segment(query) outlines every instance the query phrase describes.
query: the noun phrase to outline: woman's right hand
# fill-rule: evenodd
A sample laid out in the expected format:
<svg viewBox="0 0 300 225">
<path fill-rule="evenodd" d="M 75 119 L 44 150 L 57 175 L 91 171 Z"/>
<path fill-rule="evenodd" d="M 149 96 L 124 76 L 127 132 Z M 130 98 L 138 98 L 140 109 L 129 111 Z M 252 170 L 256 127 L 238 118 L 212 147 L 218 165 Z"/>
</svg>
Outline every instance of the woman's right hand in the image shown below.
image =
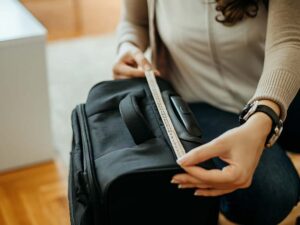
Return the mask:
<svg viewBox="0 0 300 225">
<path fill-rule="evenodd" d="M 134 45 L 130 43 L 123 43 L 120 47 L 119 54 L 118 54 L 116 62 L 113 67 L 113 78 L 116 79 L 125 79 L 139 77 L 144 77 L 145 75 L 144 71 L 147 70 L 154 68 L 144 55 L 142 51 L 137 47 Z M 155 75 L 159 76 L 160 75 L 159 71 L 155 70 L 154 69 Z"/>
</svg>

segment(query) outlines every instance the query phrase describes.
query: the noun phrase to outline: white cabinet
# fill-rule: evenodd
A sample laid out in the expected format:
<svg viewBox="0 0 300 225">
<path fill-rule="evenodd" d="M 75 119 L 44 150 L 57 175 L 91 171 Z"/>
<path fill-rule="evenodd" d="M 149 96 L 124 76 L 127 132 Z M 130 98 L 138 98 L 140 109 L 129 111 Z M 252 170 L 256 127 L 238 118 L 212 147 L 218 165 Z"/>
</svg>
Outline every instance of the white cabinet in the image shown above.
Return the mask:
<svg viewBox="0 0 300 225">
<path fill-rule="evenodd" d="M 48 160 L 54 156 L 51 137 L 50 124 L 49 107 L 45 52 L 46 32 L 45 28 L 17 1 L 13 0 L 0 0 L 0 171 Z"/>
</svg>

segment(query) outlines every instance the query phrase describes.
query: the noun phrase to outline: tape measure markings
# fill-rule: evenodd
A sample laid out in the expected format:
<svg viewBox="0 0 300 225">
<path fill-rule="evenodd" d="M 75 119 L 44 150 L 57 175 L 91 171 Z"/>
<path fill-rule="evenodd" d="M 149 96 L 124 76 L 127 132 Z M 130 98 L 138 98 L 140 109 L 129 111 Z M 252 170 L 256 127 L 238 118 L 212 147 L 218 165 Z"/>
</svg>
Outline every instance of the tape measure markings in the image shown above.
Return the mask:
<svg viewBox="0 0 300 225">
<path fill-rule="evenodd" d="M 186 153 L 184 148 L 178 136 L 171 120 L 168 113 L 162 97 L 161 94 L 156 78 L 153 71 L 152 70 L 148 70 L 144 72 L 151 92 L 160 115 L 171 143 L 177 158 L 181 157 Z"/>
</svg>

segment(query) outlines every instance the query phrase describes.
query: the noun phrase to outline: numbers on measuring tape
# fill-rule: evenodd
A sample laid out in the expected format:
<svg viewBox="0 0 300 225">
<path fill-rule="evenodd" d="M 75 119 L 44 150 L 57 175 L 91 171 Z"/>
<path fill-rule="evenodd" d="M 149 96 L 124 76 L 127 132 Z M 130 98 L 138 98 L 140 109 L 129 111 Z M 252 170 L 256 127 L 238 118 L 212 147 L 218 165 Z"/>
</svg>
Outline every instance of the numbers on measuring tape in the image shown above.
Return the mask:
<svg viewBox="0 0 300 225">
<path fill-rule="evenodd" d="M 158 110 L 161 118 L 165 127 L 167 134 L 170 140 L 172 146 L 177 158 L 181 157 L 186 153 L 184 148 L 181 142 L 180 141 L 172 122 L 170 118 L 165 105 L 155 76 L 153 71 L 152 70 L 148 70 L 144 72 L 151 92 Z"/>
</svg>

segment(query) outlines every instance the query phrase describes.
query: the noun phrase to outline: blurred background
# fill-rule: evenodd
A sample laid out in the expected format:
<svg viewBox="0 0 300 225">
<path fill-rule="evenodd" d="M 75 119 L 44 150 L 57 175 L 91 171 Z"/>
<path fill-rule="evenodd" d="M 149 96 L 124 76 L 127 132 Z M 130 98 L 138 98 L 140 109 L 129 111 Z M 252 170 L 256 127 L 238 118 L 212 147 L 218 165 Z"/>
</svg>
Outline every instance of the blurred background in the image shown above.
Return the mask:
<svg viewBox="0 0 300 225">
<path fill-rule="evenodd" d="M 114 61 L 116 49 L 116 41 L 115 32 L 120 16 L 120 0 L 0 0 L 0 152 L 0 225 L 69 225 L 67 193 L 67 185 L 68 165 L 72 134 L 70 118 L 71 112 L 75 105 L 84 102 L 90 89 L 95 83 L 105 80 L 112 79 L 112 66 Z M 295 210 L 283 224 L 294 224 L 296 212 Z M 220 224 L 232 224 L 221 217 Z M 295 161 L 300 161 L 296 156 L 292 156 Z"/>
<path fill-rule="evenodd" d="M 69 224 L 67 193 L 67 185 L 68 165 L 72 134 L 70 118 L 71 112 L 75 105 L 85 101 L 89 90 L 95 83 L 112 78 L 111 68 L 114 60 L 116 50 L 115 31 L 120 15 L 120 0 L 113 0 L 0 0 L 0 145 L 0 225 L 62 225 Z"/>
</svg>

